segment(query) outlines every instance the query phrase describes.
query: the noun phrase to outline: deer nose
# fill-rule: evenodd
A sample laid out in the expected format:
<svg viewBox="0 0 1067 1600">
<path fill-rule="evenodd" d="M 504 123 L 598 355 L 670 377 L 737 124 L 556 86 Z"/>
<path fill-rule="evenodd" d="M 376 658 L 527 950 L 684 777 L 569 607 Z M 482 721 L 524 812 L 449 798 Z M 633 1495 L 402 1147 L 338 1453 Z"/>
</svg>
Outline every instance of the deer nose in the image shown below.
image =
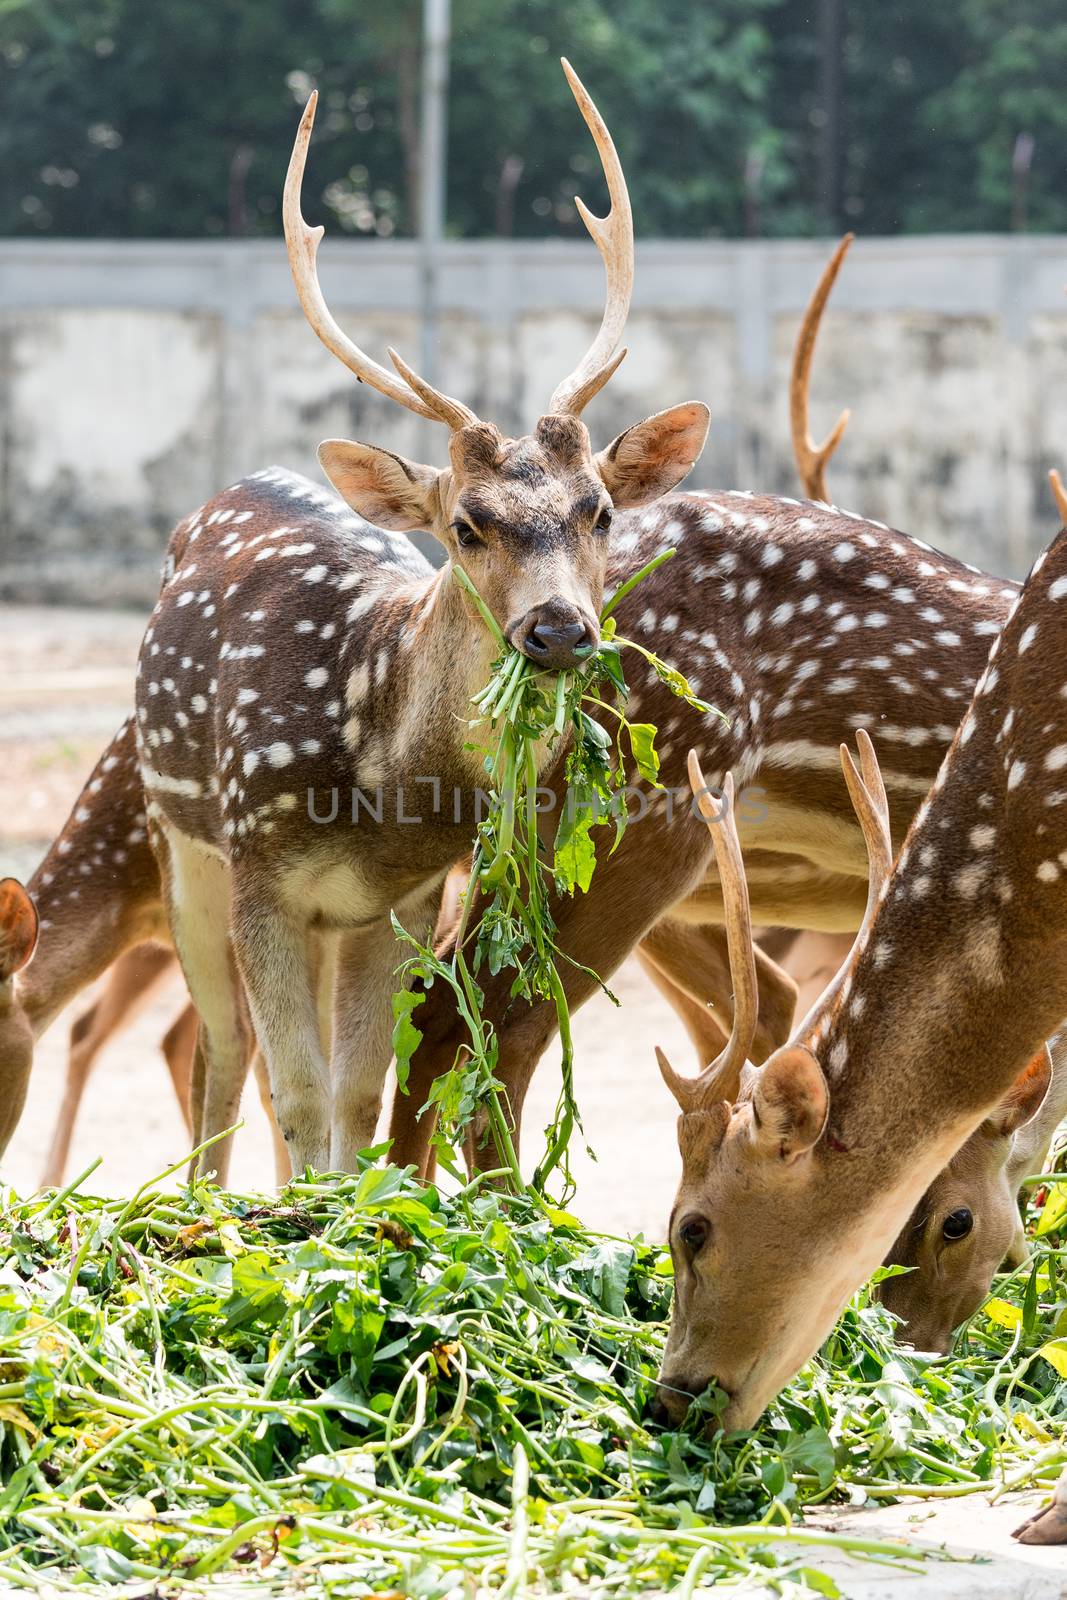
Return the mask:
<svg viewBox="0 0 1067 1600">
<path fill-rule="evenodd" d="M 685 1379 L 669 1378 L 662 1374 L 648 1402 L 648 1410 L 652 1421 L 661 1426 L 678 1425 L 683 1420 L 691 1402 L 707 1385 Z"/>
<path fill-rule="evenodd" d="M 519 649 L 539 665 L 559 669 L 574 667 L 598 642 L 597 636 L 584 619 L 577 615 L 565 620 L 548 615 L 535 613 L 520 634 Z"/>
</svg>

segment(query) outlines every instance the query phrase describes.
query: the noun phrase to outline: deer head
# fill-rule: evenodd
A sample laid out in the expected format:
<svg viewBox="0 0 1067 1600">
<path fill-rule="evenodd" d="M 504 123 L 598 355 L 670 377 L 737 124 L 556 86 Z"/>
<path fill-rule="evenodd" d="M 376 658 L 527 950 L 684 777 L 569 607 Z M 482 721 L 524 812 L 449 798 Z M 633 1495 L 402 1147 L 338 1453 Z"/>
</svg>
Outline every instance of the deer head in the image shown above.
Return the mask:
<svg viewBox="0 0 1067 1600">
<path fill-rule="evenodd" d="M 714 1386 L 725 1392 L 724 1427 L 747 1427 L 829 1332 L 852 1288 L 878 1265 L 892 1240 L 883 1237 L 886 1216 L 900 1215 L 900 1197 L 913 1179 L 895 1176 L 907 1158 L 886 1172 L 885 1151 L 874 1137 L 866 1148 L 845 1147 L 835 1133 L 831 1082 L 823 1068 L 823 1041 L 829 1020 L 847 1000 L 856 959 L 865 948 L 891 873 L 893 858 L 886 794 L 871 741 L 863 730 L 858 733 L 859 765 L 842 745 L 842 768 L 867 847 L 870 875 L 866 910 L 850 954 L 794 1033 L 759 1069 L 748 1060 L 757 1007 L 747 892 L 728 787 L 721 813 L 700 799 L 712 836 L 723 891 L 736 1005 L 734 1030 L 723 1054 L 696 1078 L 683 1077 L 657 1052 L 663 1078 L 681 1107 L 678 1129 L 683 1174 L 670 1219 L 669 1241 L 675 1269 L 675 1296 L 658 1400 L 670 1417 L 680 1420 L 693 1397 Z M 1031 1063 L 988 1125 L 991 1136 L 1007 1137 L 1008 1129 L 1021 1124 L 1043 1092 L 1040 1069 Z M 921 1153 L 930 1181 L 966 1135 L 947 1122 L 943 1137 Z M 699 798 L 705 790 L 696 754 L 690 753 L 690 781 Z M 872 1043 L 880 1020 L 871 1016 Z M 826 1064 L 831 1074 L 836 1064 L 830 1051 Z"/>
<path fill-rule="evenodd" d="M 463 404 L 435 390 L 390 349 L 395 374 L 377 364 L 349 340 L 329 313 L 317 279 L 316 254 L 324 229 L 307 227 L 299 209 L 302 177 L 315 114 L 316 94 L 308 102 L 299 128 L 285 186 L 283 213 L 290 263 L 305 315 L 320 339 L 358 378 L 419 415 L 449 428 L 449 466 L 443 470 L 409 461 L 379 446 L 329 439 L 319 448 L 319 462 L 339 493 L 354 509 L 382 528 L 399 532 L 428 528 L 443 544 L 450 561 L 463 566 L 511 644 L 542 666 L 559 669 L 574 665 L 578 655 L 599 642 L 598 627 L 612 509 L 642 505 L 675 487 L 688 474 L 703 446 L 710 417 L 699 402 L 671 408 L 627 429 L 606 448 L 595 453 L 580 413 L 615 371 L 626 351 L 615 352 L 627 318 L 633 279 L 633 222 L 623 173 L 607 127 L 567 61 L 563 69 L 601 157 L 611 202 L 608 216 L 599 219 L 577 200 L 581 215 L 604 260 L 607 302 L 599 332 L 579 365 L 559 383 L 530 435 L 509 439 Z"/>
<path fill-rule="evenodd" d="M 1018 1202 L 1018 1184 L 1026 1174 L 1039 1169 L 1063 1105 L 1055 1105 L 1051 1119 L 1044 1117 L 1054 1070 L 1049 1048 L 1043 1045 L 1001 1103 L 938 1174 L 887 1257 L 887 1263 L 911 1268 L 910 1272 L 884 1280 L 875 1293 L 902 1322 L 901 1336 L 917 1349 L 944 1352 L 950 1348 L 954 1331 L 987 1299 L 993 1275 L 1005 1264 L 1020 1265 L 1026 1253 Z"/>
</svg>

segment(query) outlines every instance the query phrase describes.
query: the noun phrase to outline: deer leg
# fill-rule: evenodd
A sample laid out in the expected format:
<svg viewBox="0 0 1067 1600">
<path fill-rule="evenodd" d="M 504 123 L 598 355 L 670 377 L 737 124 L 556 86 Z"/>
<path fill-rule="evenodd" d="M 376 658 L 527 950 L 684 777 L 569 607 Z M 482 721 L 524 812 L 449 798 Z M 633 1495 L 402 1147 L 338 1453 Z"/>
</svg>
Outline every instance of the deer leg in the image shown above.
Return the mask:
<svg viewBox="0 0 1067 1600">
<path fill-rule="evenodd" d="M 265 1059 L 261 1050 L 257 1048 L 253 1053 L 252 1066 L 261 1105 L 271 1131 L 276 1185 L 281 1189 L 293 1175 L 289 1152 L 275 1116 L 272 1102 L 269 1075 Z"/>
<path fill-rule="evenodd" d="M 1021 1543 L 1029 1545 L 1040 1545 L 1067 1544 L 1067 1467 L 1065 1467 L 1054 1488 L 1052 1500 L 1049 1504 L 1013 1531 L 1013 1536 Z"/>
<path fill-rule="evenodd" d="M 147 1002 L 159 982 L 174 963 L 173 950 L 156 944 L 144 944 L 128 950 L 113 965 L 103 992 L 73 1023 L 63 1097 L 41 1177 L 42 1186 L 56 1186 L 62 1182 L 80 1104 L 99 1051 L 119 1027 Z"/>
<path fill-rule="evenodd" d="M 287 913 L 257 898 L 236 896 L 233 911 L 233 945 L 246 990 L 255 1034 L 266 1059 L 274 1111 L 287 1146 L 293 1171 L 329 1169 L 330 1083 L 329 1068 L 320 1040 L 315 964 L 307 930 Z M 210 1073 L 207 1093 L 210 1107 Z"/>
<path fill-rule="evenodd" d="M 644 940 L 634 952 L 642 968 L 682 1021 L 696 1052 L 700 1066 L 706 1066 L 717 1057 L 726 1044 L 727 1037 L 713 1016 L 709 1006 L 697 1004 L 673 979 L 666 968 L 660 966 Z"/>
<path fill-rule="evenodd" d="M 359 1153 L 372 1144 L 381 1110 L 383 1089 L 391 1058 L 392 1016 L 390 998 L 394 990 L 405 986 L 395 971 L 406 955 L 387 922 L 366 933 L 345 936 L 340 950 L 334 1018 L 332 1168 L 344 1171 L 354 1170 Z M 421 941 L 430 937 L 439 896 L 435 893 L 421 902 L 416 911 L 397 909 L 401 920 Z"/>
<path fill-rule="evenodd" d="M 720 926 L 692 924 L 664 917 L 651 928 L 636 952 L 642 964 L 680 1015 L 706 1065 L 719 1053 L 733 1024 L 734 1004 L 725 929 Z M 755 946 L 759 1000 L 759 1018 L 752 1048 L 752 1060 L 758 1065 L 789 1037 L 796 1007 L 797 984 L 776 962 Z"/>
<path fill-rule="evenodd" d="M 188 1133 L 195 1135 L 191 1097 L 193 1068 L 199 1022 L 195 1009 L 191 1004 L 186 1006 L 173 1022 L 161 1040 L 161 1048 Z"/>
<path fill-rule="evenodd" d="M 203 1055 L 202 1115 L 197 1116 L 199 1092 L 196 1063 L 193 1069 L 191 1094 L 197 1143 L 216 1136 L 236 1122 L 251 1049 L 244 995 L 229 939 L 230 881 L 227 864 L 213 851 L 163 825 L 157 829 L 154 840 L 163 862 L 164 890 L 173 940 L 200 1023 L 198 1053 Z M 197 1159 L 199 1176 L 213 1170 L 220 1185 L 226 1184 L 233 1135 L 215 1144 Z"/>
</svg>

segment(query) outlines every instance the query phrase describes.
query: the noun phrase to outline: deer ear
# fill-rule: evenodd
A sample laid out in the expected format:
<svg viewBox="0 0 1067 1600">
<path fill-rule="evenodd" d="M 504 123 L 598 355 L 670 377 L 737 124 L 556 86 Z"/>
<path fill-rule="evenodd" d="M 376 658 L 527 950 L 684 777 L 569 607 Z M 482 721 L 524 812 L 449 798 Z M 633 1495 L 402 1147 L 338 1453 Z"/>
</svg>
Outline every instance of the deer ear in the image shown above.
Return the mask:
<svg viewBox="0 0 1067 1600">
<path fill-rule="evenodd" d="M 1009 1137 L 1031 1120 L 1041 1108 L 1051 1083 L 1053 1072 L 1051 1057 L 1047 1046 L 1043 1045 L 1019 1075 L 996 1109 L 983 1123 L 983 1130 L 995 1137 Z"/>
<path fill-rule="evenodd" d="M 410 462 L 398 455 L 380 448 L 346 440 L 327 440 L 318 447 L 318 459 L 327 477 L 350 506 L 377 526 L 392 531 L 405 532 L 433 525 L 438 469 Z"/>
<path fill-rule="evenodd" d="M 13 878 L 4 878 L 0 883 L 0 983 L 7 982 L 30 961 L 36 947 L 39 928 L 38 914 L 32 899 L 21 883 Z"/>
<path fill-rule="evenodd" d="M 803 1046 L 789 1045 L 776 1052 L 758 1073 L 753 1096 L 753 1111 L 759 1143 L 767 1152 L 791 1162 L 812 1148 L 822 1134 L 829 1112 L 829 1093 L 825 1078 L 815 1056 Z"/>
<path fill-rule="evenodd" d="M 622 509 L 643 505 L 676 487 L 689 473 L 703 449 L 710 421 L 710 412 L 704 403 L 691 402 L 656 414 L 624 432 L 595 457 L 595 465 L 616 507 Z"/>
</svg>

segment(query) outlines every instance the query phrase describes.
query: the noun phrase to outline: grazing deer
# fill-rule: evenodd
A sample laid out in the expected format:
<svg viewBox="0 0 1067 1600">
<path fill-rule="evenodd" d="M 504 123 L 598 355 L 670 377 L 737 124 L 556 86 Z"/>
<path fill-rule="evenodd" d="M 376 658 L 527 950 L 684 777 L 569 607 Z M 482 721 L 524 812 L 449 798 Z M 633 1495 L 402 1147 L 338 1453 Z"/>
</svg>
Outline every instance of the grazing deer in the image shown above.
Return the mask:
<svg viewBox="0 0 1067 1600">
<path fill-rule="evenodd" d="M 1011 1091 L 933 1180 L 895 1242 L 884 1264 L 909 1267 L 907 1274 L 883 1280 L 874 1293 L 901 1321 L 901 1337 L 921 1350 L 947 1352 L 955 1330 L 977 1310 L 989 1294 L 994 1275 L 1005 1266 L 1018 1266 L 1026 1259 L 1027 1247 L 1019 1206 L 1019 1189 L 1025 1177 L 1041 1172 L 1054 1136 L 1067 1114 L 1067 1052 L 1059 1034 L 1050 1043 L 1041 1067 Z M 688 1028 L 702 1069 L 722 1052 L 728 1037 L 720 1002 L 710 1009 L 705 988 L 694 997 L 694 975 L 710 970 L 720 954 L 719 929 L 697 928 L 666 918 L 636 950 L 637 958 Z M 757 1028 L 749 1054 L 757 1066 L 788 1037 L 792 1016 L 767 1048 L 764 961 L 771 955 L 797 987 L 796 1014 L 804 1016 L 849 952 L 849 936 L 775 930 L 755 944 L 761 1028 Z M 720 978 L 713 995 L 730 994 L 731 983 Z M 780 982 L 772 992 L 777 1002 L 781 994 Z"/>
<path fill-rule="evenodd" d="M 0 1150 L 5 1149 L 22 1113 L 35 1042 L 67 1004 L 130 947 L 168 939 L 159 886 L 159 872 L 148 842 L 143 790 L 138 776 L 132 717 L 127 719 L 97 762 L 63 828 L 25 889 L 13 879 L 5 880 L 5 894 L 0 897 L 0 944 L 22 956 L 3 975 L 0 991 Z M 36 909 L 35 937 L 26 947 L 27 903 Z"/>
<path fill-rule="evenodd" d="M 889 1252 L 887 1263 L 912 1268 L 905 1276 L 889 1278 L 878 1287 L 878 1298 L 902 1320 L 902 1336 L 920 1350 L 948 1351 L 954 1331 L 980 1307 L 989 1294 L 993 1275 L 1004 1266 L 1020 1266 L 1029 1254 L 1018 1201 L 1023 1179 L 1042 1170 L 1058 1127 L 1067 1114 L 1067 1066 L 1062 1035 L 1057 1035 L 1021 1082 L 1016 1083 L 932 1182 Z"/>
<path fill-rule="evenodd" d="M 608 293 L 601 329 L 580 364 L 558 385 L 531 436 L 511 441 L 392 356 L 399 377 L 376 365 L 342 333 L 326 308 L 314 267 L 319 238 L 300 215 L 300 187 L 316 107 L 313 95 L 300 124 L 285 188 L 283 211 L 290 262 L 302 305 L 313 330 L 353 374 L 412 411 L 448 427 L 450 467 L 440 472 L 373 446 L 332 439 L 319 448 L 320 463 L 351 510 L 303 480 L 273 469 L 239 483 L 180 525 L 171 541 L 165 582 L 141 649 L 136 693 L 139 763 L 172 935 L 200 1020 L 205 1072 L 204 1134 L 214 1134 L 234 1121 L 254 1031 L 268 1063 L 274 1107 L 295 1168 L 351 1167 L 373 1133 L 390 1056 L 391 1000 L 398 954 L 390 914 L 422 936 L 432 929 L 445 872 L 469 845 L 482 760 L 467 744 L 470 696 L 486 681 L 497 648 L 452 570 L 463 567 L 510 642 L 542 668 L 564 671 L 597 642 L 613 509 L 651 503 L 685 477 L 700 453 L 707 430 L 708 408 L 693 402 L 649 418 L 594 455 L 580 412 L 615 371 L 632 281 L 632 226 L 622 171 L 606 128 L 573 71 L 564 70 L 599 151 L 613 204 L 604 221 L 581 209 L 606 265 Z M 338 946 L 332 1082 L 320 1034 L 315 967 L 322 940 Z M 435 572 L 404 542 L 382 534 L 429 527 L 446 548 L 446 565 Z M 321 826 L 332 792 L 344 793 L 345 820 Z"/>
<path fill-rule="evenodd" d="M 661 1057 L 662 1074 L 679 1104 L 683 1176 L 670 1226 L 677 1292 L 662 1377 L 664 1405 L 675 1416 L 713 1380 L 726 1392 L 725 1426 L 746 1427 L 824 1338 L 848 1296 L 881 1261 L 936 1173 L 1012 1092 L 1024 1097 L 1047 1072 L 1046 1043 L 1067 1012 L 1067 728 L 1063 664 L 1067 639 L 1067 529 L 1037 561 L 990 655 L 956 735 L 894 865 L 889 804 L 870 739 L 860 732 L 860 768 L 843 752 L 846 781 L 868 845 L 870 878 L 866 912 L 850 956 L 789 1041 L 757 1069 L 746 1063 L 755 978 L 746 938 L 748 903 L 742 875 L 728 878 L 739 1021 L 724 1057 L 694 1079 L 683 1078 Z M 1067 1536 L 1067 1478 L 1055 1510 L 1024 1537 Z M 720 861 L 736 839 L 736 828 L 715 816 L 713 843 Z M 704 786 L 694 754 L 690 775 L 697 790 Z"/>
</svg>

